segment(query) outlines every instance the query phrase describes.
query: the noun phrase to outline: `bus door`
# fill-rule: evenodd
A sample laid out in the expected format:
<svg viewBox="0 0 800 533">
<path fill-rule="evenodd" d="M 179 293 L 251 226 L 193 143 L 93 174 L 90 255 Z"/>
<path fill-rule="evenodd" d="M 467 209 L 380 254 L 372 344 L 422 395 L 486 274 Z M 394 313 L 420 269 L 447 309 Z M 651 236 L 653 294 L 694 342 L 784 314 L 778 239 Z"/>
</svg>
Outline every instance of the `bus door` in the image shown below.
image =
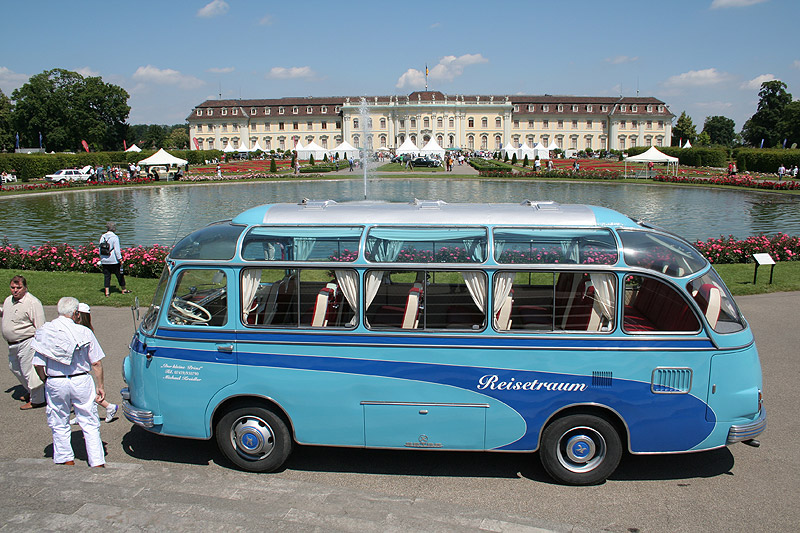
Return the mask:
<svg viewBox="0 0 800 533">
<path fill-rule="evenodd" d="M 237 380 L 237 356 L 233 316 L 231 312 L 231 285 L 235 279 L 234 271 L 226 268 L 188 267 L 176 271 L 167 293 L 156 336 L 147 340 L 148 371 L 154 374 L 159 390 L 159 411 L 172 431 L 201 438 L 207 437 L 203 430 L 209 426 L 203 420 L 205 409 L 197 409 L 198 402 L 205 404 L 222 388 Z"/>
</svg>

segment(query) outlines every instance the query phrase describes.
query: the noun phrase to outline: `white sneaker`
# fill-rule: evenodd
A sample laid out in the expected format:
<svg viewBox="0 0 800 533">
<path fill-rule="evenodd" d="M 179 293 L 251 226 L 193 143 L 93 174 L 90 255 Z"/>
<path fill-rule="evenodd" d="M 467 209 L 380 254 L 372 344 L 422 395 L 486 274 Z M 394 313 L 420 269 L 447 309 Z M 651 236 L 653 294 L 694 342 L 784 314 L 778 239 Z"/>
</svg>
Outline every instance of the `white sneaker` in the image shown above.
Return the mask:
<svg viewBox="0 0 800 533">
<path fill-rule="evenodd" d="M 106 409 L 106 415 L 105 422 L 108 423 L 112 422 L 116 418 L 116 414 L 118 410 L 118 405 L 114 404 L 109 404 L 109 405 Z"/>
</svg>

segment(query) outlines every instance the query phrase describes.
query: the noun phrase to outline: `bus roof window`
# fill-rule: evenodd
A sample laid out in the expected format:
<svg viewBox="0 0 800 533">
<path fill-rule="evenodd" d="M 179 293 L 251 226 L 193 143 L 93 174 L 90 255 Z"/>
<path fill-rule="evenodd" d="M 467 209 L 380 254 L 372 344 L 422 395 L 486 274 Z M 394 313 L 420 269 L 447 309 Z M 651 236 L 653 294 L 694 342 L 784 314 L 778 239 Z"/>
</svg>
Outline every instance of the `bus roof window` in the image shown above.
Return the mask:
<svg viewBox="0 0 800 533">
<path fill-rule="evenodd" d="M 211 225 L 196 231 L 181 240 L 170 253 L 170 259 L 228 260 L 234 257 L 237 241 L 244 228 L 243 226 L 238 226 L 227 223 L 220 223 Z"/>
<path fill-rule="evenodd" d="M 249 261 L 303 261 L 326 262 L 352 262 L 357 259 L 360 238 L 363 231 L 363 226 L 272 226 L 270 227 L 255 227 L 248 232 L 242 243 L 242 259 Z"/>
<path fill-rule="evenodd" d="M 487 230 L 483 227 L 437 227 L 433 228 L 421 227 L 375 227 L 370 230 L 367 238 L 365 254 L 367 259 L 372 262 L 387 263 L 482 263 L 486 260 L 487 244 Z"/>
<path fill-rule="evenodd" d="M 629 265 L 645 268 L 663 273 L 675 277 L 681 277 L 690 275 L 704 269 L 708 264 L 707 260 L 693 247 L 686 242 L 671 236 L 652 232 L 628 230 L 617 230 L 623 245 L 625 262 Z"/>
<path fill-rule="evenodd" d="M 615 238 L 609 229 L 569 229 L 547 228 L 498 228 L 493 231 L 494 254 L 497 262 L 503 264 L 587 264 L 614 265 L 619 257 Z"/>
</svg>

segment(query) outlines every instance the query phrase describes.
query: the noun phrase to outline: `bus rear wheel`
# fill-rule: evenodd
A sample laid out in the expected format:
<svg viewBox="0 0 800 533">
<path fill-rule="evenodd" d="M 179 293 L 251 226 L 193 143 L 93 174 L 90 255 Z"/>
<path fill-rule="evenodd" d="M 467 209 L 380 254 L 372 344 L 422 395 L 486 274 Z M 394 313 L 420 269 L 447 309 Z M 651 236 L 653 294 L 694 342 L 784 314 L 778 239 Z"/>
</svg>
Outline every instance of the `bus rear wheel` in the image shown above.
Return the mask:
<svg viewBox="0 0 800 533">
<path fill-rule="evenodd" d="M 255 472 L 272 472 L 281 467 L 291 452 L 292 440 L 287 425 L 281 417 L 269 409 L 254 406 L 233 409 L 224 415 L 216 425 L 216 437 L 219 448 L 228 459 L 244 470 Z"/>
<path fill-rule="evenodd" d="M 547 426 L 543 433 L 540 451 L 540 459 L 545 469 L 551 477 L 560 482 L 572 485 L 593 485 L 606 480 L 618 466 L 622 453 L 622 445 L 619 435 L 613 425 L 603 418 L 594 415 L 576 414 L 557 419 Z"/>
</svg>

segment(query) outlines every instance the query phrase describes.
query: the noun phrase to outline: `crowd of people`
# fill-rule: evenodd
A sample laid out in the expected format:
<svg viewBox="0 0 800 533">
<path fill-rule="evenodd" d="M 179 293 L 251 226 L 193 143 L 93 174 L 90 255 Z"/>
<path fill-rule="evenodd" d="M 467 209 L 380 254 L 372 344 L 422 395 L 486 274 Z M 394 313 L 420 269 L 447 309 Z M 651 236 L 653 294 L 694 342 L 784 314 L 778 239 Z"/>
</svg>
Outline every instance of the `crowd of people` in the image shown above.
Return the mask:
<svg viewBox="0 0 800 533">
<path fill-rule="evenodd" d="M 71 443 L 71 425 L 78 425 L 83 433 L 89 467 L 101 467 L 105 465 L 104 451 L 100 433 L 100 420 L 98 405 L 105 409 L 105 423 L 117 419 L 118 405 L 108 401 L 105 393 L 102 361 L 105 355 L 95 335 L 89 306 L 70 296 L 61 298 L 57 305 L 57 318 L 47 323 L 42 302 L 29 292 L 26 277 L 16 274 L 10 281 L 10 293 L 0 308 L 0 322 L 2 335 L 8 346 L 9 368 L 24 390 L 19 409 L 26 411 L 45 408 L 47 423 L 52 433 L 54 463 L 60 465 L 75 465 L 75 457 Z M 108 222 L 106 232 L 101 236 L 99 249 L 104 276 L 104 292 L 107 297 L 110 291 L 111 274 L 115 275 L 122 293 L 129 293 L 125 286 L 119 240 L 114 222 Z"/>
</svg>

